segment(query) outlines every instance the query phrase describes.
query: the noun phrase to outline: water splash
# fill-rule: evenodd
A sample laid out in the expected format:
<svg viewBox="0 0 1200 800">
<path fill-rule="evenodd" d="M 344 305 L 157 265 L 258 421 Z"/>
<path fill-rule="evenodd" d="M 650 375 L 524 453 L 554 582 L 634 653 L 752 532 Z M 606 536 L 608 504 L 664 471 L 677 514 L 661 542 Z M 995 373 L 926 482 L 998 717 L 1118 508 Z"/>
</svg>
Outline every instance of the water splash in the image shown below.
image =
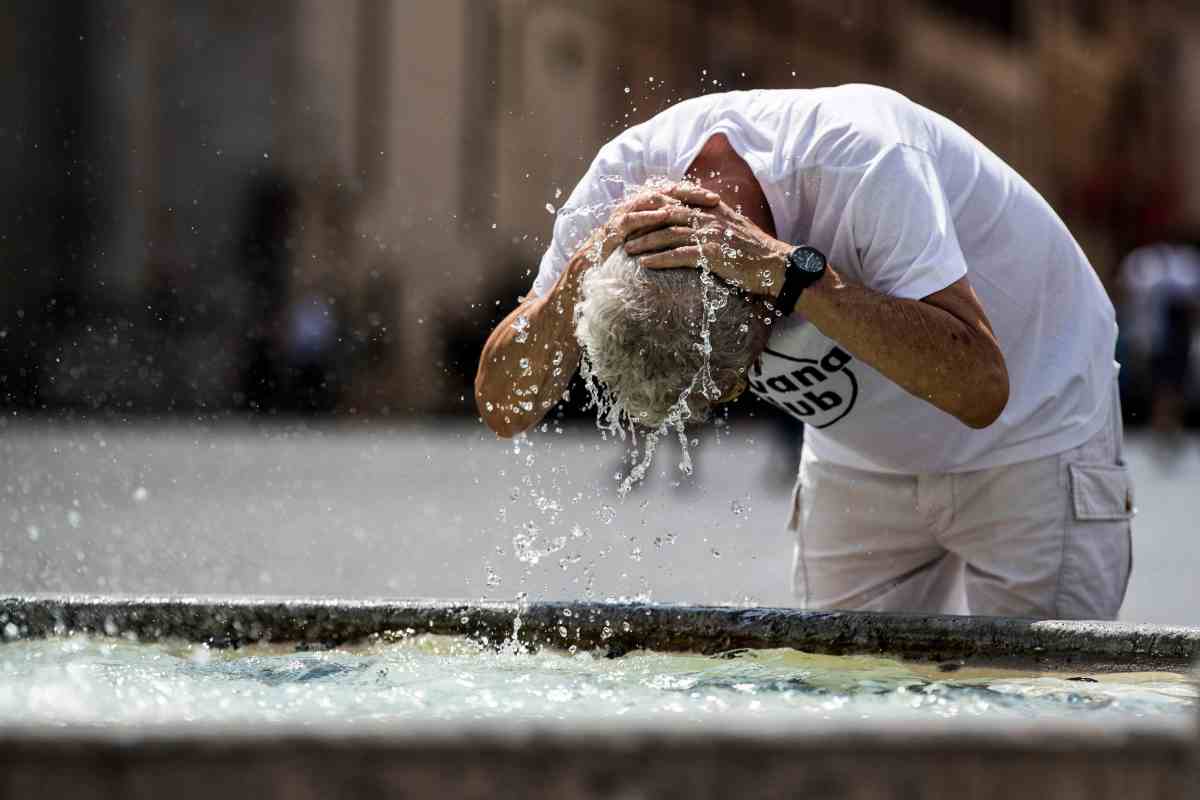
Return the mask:
<svg viewBox="0 0 1200 800">
<path fill-rule="evenodd" d="M 716 404 L 722 394 L 713 375 L 711 365 L 711 325 L 729 300 L 730 293 L 738 290 L 716 279 L 705 249 L 709 242 L 709 232 L 697 227 L 691 241 L 700 248 L 702 254 L 696 265 L 700 271 L 701 303 L 698 336 L 694 346 L 701 356 L 701 365 L 696 374 L 682 391 L 662 422 L 656 428 L 639 430 L 639 421 L 630 417 L 622 406 L 620 398 L 612 396 L 596 374 L 586 349 L 581 355 L 580 373 L 589 395 L 588 409 L 595 409 L 597 427 L 605 437 L 612 436 L 629 443 L 633 464 L 627 475 L 619 478 L 618 495 L 623 498 L 645 478 L 652 464 L 660 439 L 673 431 L 679 439 L 681 455 L 677 468 L 686 476 L 692 476 L 694 469 L 691 452 L 691 443 L 685 431 L 692 415 L 689 401 L 693 392 L 699 392 L 709 403 Z M 645 184 L 637 186 L 622 184 L 625 198 L 665 183 L 665 179 L 653 178 Z M 599 266 L 603 254 L 601 242 L 595 241 L 586 255 L 593 266 Z M 718 252 L 722 258 L 737 254 L 726 242 L 720 242 Z M 645 439 L 638 458 L 638 433 Z"/>
<path fill-rule="evenodd" d="M 530 323 L 527 317 L 519 313 L 512 323 L 511 326 L 515 333 L 514 340 L 519 343 L 524 343 L 528 340 Z"/>
</svg>

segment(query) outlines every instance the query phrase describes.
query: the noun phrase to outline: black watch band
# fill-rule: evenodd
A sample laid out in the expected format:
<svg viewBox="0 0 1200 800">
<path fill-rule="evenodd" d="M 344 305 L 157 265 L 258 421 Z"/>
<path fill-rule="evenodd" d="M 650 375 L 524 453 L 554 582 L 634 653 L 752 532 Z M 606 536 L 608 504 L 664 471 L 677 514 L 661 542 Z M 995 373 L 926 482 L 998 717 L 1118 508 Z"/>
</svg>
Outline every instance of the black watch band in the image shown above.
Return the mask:
<svg viewBox="0 0 1200 800">
<path fill-rule="evenodd" d="M 786 257 L 786 265 L 783 285 L 774 305 L 786 316 L 790 316 L 794 311 L 797 303 L 804 289 L 816 283 L 826 272 L 826 257 L 819 251 L 811 246 L 803 245 L 793 249 Z"/>
</svg>

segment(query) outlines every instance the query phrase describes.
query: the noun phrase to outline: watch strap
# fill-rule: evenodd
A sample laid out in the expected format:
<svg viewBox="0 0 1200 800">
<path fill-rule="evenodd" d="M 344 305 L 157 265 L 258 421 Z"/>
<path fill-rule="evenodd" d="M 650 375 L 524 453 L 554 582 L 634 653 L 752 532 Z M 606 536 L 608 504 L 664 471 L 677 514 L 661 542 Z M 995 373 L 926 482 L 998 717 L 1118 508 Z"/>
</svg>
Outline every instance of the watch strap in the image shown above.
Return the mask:
<svg viewBox="0 0 1200 800">
<path fill-rule="evenodd" d="M 783 283 L 780 293 L 774 303 L 775 307 L 786 316 L 791 316 L 804 289 L 820 279 L 824 272 L 823 268 L 818 272 L 805 271 L 795 264 L 794 260 L 805 247 L 800 246 L 793 249 L 786 258 L 786 266 Z"/>
</svg>

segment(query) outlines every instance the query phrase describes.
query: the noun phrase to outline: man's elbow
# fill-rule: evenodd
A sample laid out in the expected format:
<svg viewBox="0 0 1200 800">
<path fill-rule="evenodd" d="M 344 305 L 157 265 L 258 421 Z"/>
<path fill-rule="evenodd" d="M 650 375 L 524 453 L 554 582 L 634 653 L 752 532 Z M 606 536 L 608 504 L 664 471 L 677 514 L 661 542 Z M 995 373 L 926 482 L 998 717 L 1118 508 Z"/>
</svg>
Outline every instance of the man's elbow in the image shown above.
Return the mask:
<svg viewBox="0 0 1200 800">
<path fill-rule="evenodd" d="M 997 349 L 984 368 L 973 379 L 974 389 L 971 393 L 971 402 L 969 407 L 959 418 L 964 424 L 973 429 L 984 429 L 996 422 L 1002 414 L 1008 403 L 1010 388 L 1009 377 L 1003 356 Z"/>
</svg>

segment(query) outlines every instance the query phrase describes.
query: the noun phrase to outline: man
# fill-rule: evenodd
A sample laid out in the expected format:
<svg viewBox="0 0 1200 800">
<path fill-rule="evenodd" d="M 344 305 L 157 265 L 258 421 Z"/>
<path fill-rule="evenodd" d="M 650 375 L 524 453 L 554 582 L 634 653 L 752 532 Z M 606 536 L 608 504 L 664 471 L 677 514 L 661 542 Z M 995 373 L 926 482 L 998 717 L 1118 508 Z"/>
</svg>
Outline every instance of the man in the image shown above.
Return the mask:
<svg viewBox="0 0 1200 800">
<path fill-rule="evenodd" d="M 707 267 L 785 313 L 750 372 L 751 391 L 808 424 L 791 524 L 797 535 L 794 577 L 797 600 L 806 607 L 1082 618 L 1115 618 L 1124 595 L 1130 568 L 1131 484 L 1121 457 L 1121 433 L 1113 357 L 1116 333 L 1113 308 L 1079 247 L 1055 213 L 1026 181 L 960 127 L 888 90 L 866 85 L 825 89 L 737 92 L 690 99 L 619 135 L 601 151 L 559 215 L 531 297 L 497 328 L 485 346 L 475 387 L 482 415 L 504 437 L 533 426 L 558 399 L 580 357 L 572 326 L 582 275 L 620 246 L 646 269 Z M 622 189 L 654 178 L 677 183 L 626 199 Z"/>
</svg>

